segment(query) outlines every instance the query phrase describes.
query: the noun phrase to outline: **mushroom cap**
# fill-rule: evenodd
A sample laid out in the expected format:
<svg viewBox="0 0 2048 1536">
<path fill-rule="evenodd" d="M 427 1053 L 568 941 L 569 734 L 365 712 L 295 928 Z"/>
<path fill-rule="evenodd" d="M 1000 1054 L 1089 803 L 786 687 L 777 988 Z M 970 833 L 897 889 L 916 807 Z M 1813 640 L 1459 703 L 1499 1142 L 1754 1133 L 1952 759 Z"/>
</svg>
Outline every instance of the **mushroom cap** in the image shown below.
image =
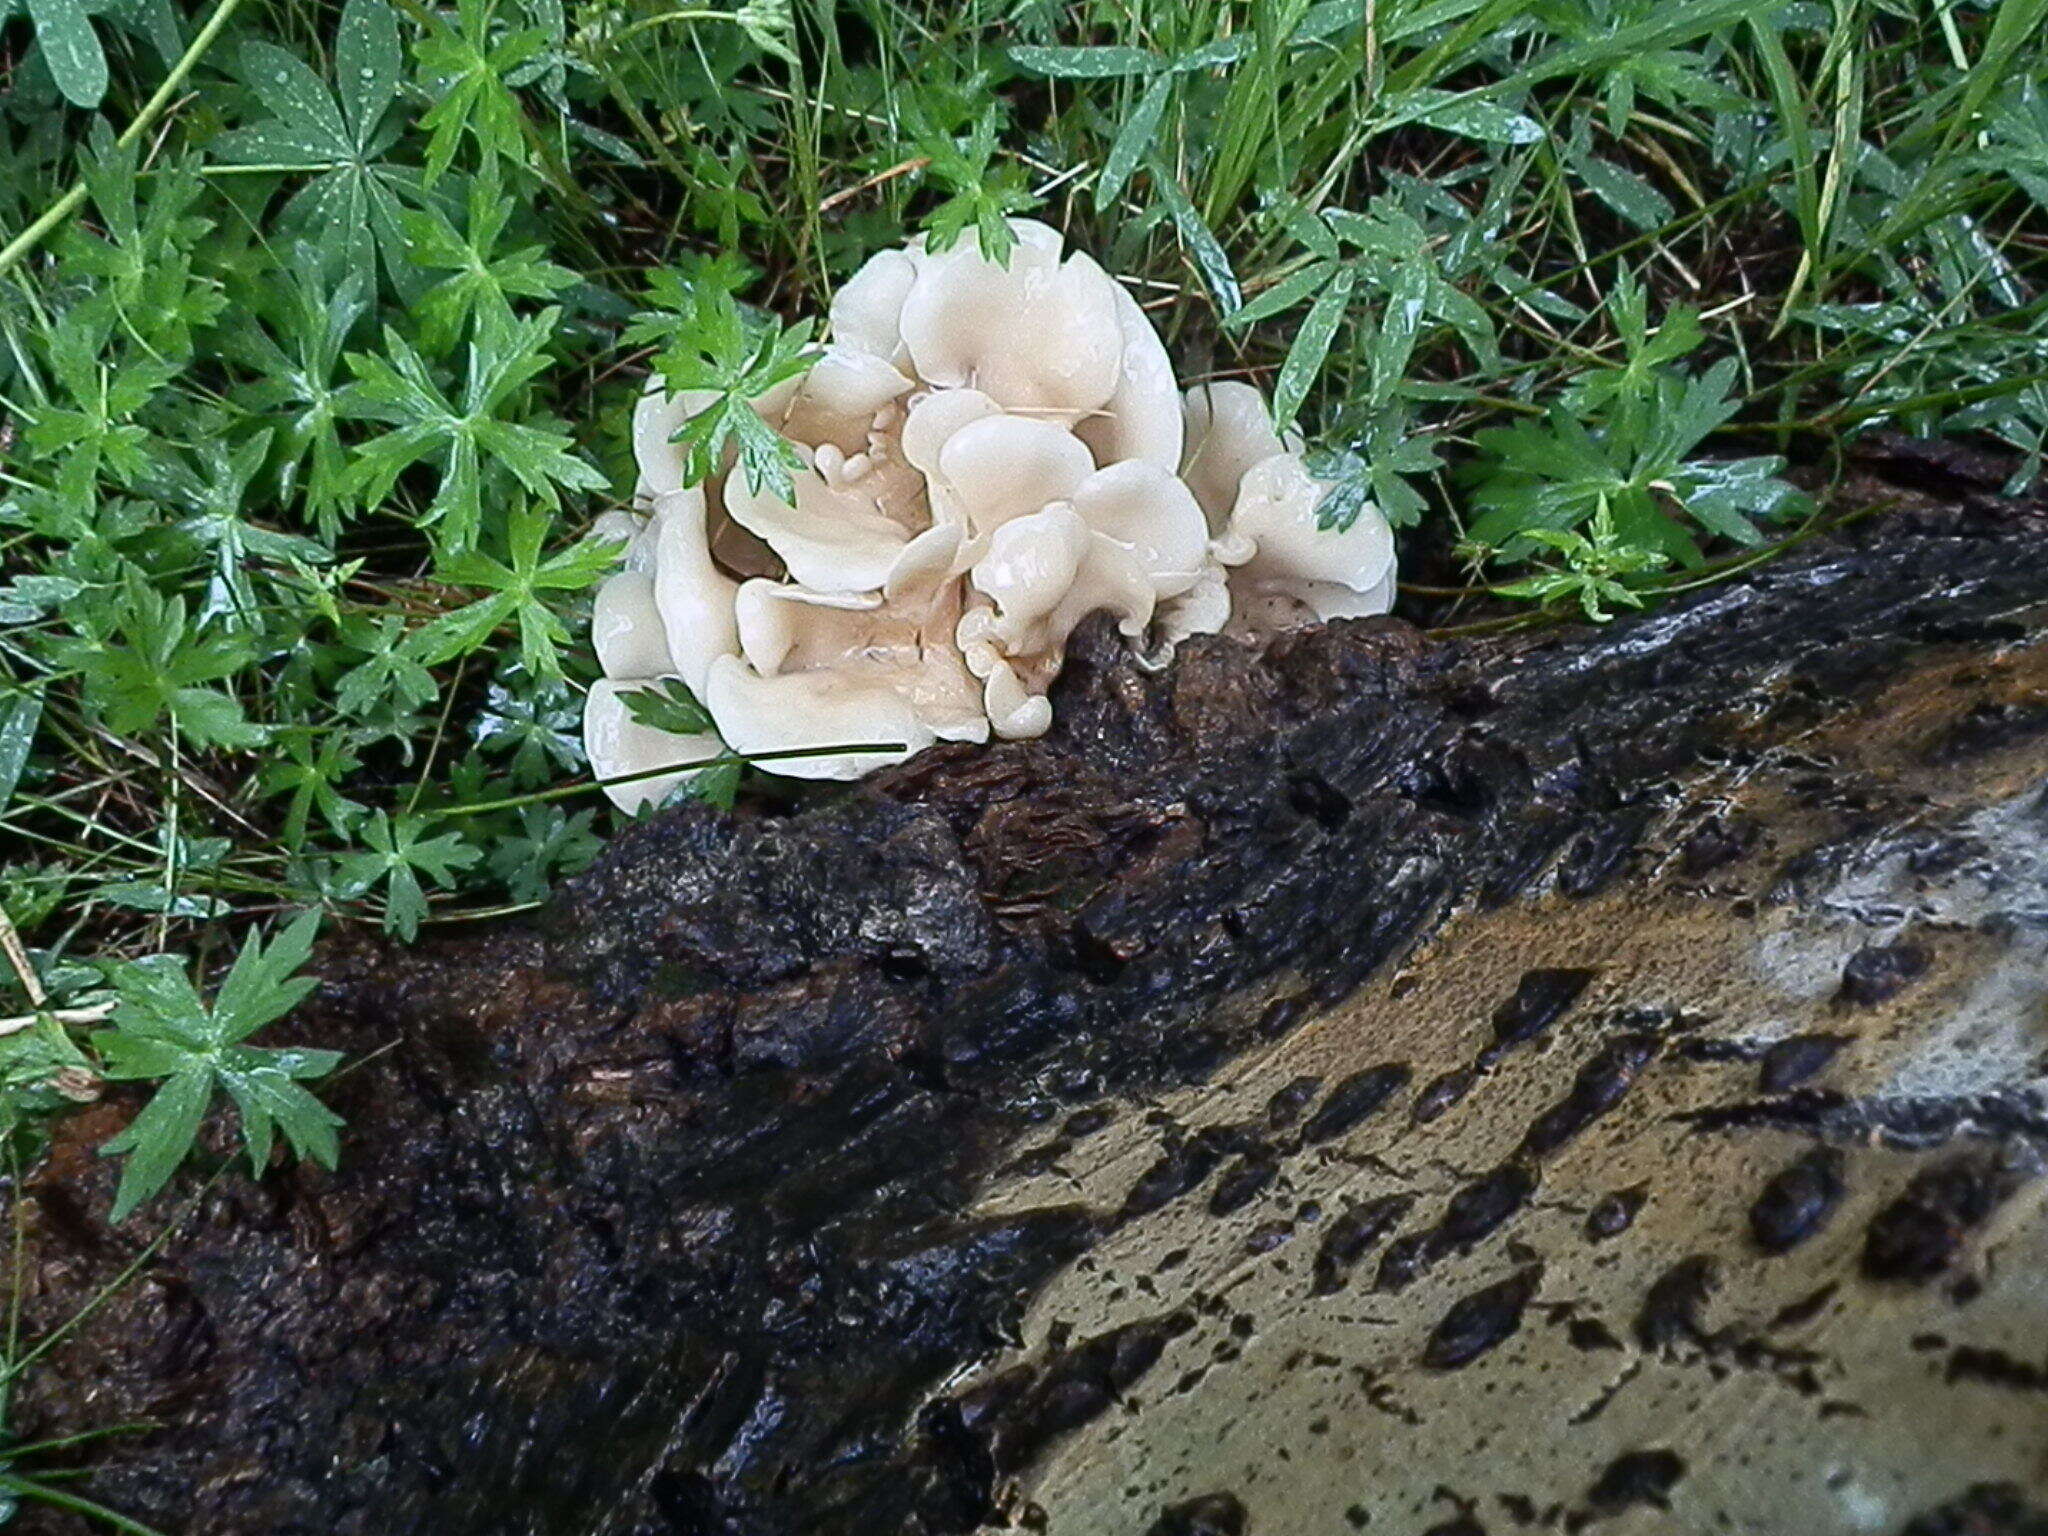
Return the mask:
<svg viewBox="0 0 2048 1536">
<path fill-rule="evenodd" d="M 703 699 L 733 751 L 748 755 L 805 748 L 894 742 L 892 750 L 834 753 L 776 760 L 760 766 L 776 774 L 811 779 L 851 780 L 881 766 L 903 760 L 933 742 L 935 734 L 917 720 L 912 704 L 887 685 L 841 671 L 796 671 L 765 678 L 738 656 L 726 656 L 713 663 Z"/>
<path fill-rule="evenodd" d="M 716 733 L 677 735 L 647 725 L 633 718 L 622 700 L 624 694 L 651 686 L 651 680 L 601 678 L 592 684 L 586 699 L 583 723 L 584 748 L 593 772 L 601 781 L 665 767 L 683 768 L 721 755 L 726 749 Z M 613 803 L 630 814 L 665 801 L 676 786 L 690 775 L 686 770 L 602 786 Z"/>
<path fill-rule="evenodd" d="M 1328 487 L 1310 475 L 1296 455 L 1282 451 L 1253 466 L 1244 474 L 1225 538 L 1218 543 L 1223 562 L 1236 566 L 1233 584 L 1293 598 L 1324 620 L 1385 612 L 1391 601 L 1395 554 L 1390 526 L 1374 506 L 1366 503 L 1348 529 L 1337 531 L 1320 528 L 1316 511 Z"/>
<path fill-rule="evenodd" d="M 766 485 L 754 490 L 737 476 L 726 485 L 726 505 L 735 522 L 761 538 L 781 558 L 796 583 L 822 591 L 875 591 L 882 587 L 912 535 L 904 520 L 882 505 L 873 489 L 851 479 L 832 484 L 816 467 L 796 469 L 792 474 L 794 502 L 785 501 Z"/>
<path fill-rule="evenodd" d="M 835 343 L 882 358 L 900 368 L 909 363 L 909 353 L 902 336 L 902 310 L 918 272 L 913 253 L 892 248 L 878 253 L 865 262 L 836 293 L 829 308 L 830 333 Z"/>
<path fill-rule="evenodd" d="M 592 638 L 599 661 L 606 676 L 617 679 L 653 678 L 677 672 L 655 596 L 655 580 L 650 573 L 629 568 L 615 573 L 598 588 L 592 607 Z"/>
<path fill-rule="evenodd" d="M 1093 451 L 1097 464 L 1106 466 L 1125 460 L 1143 460 L 1172 475 L 1179 467 L 1187 431 L 1177 382 L 1165 347 L 1148 317 L 1129 292 L 1118 283 L 1115 287 L 1117 319 L 1122 342 L 1120 372 L 1114 391 L 1098 412 L 1082 420 L 1073 430 Z"/>
<path fill-rule="evenodd" d="M 672 439 L 689 419 L 714 403 L 718 397 L 711 391 L 687 390 L 669 394 L 659 373 L 651 375 L 635 406 L 632 424 L 633 450 L 639 473 L 638 495 L 651 499 L 683 489 L 687 478 L 683 450 Z"/>
<path fill-rule="evenodd" d="M 1163 666 L 1182 642 L 1195 635 L 1220 633 L 1232 617 L 1232 599 L 1225 571 L 1219 564 L 1211 563 L 1204 568 L 1194 585 L 1185 592 L 1162 602 L 1154 618 L 1159 648 L 1149 662 Z"/>
<path fill-rule="evenodd" d="M 984 685 L 983 706 L 995 735 L 1004 740 L 1032 739 L 1044 735 L 1052 723 L 1053 713 L 1050 701 L 1044 694 L 1032 692 L 1017 671 L 1006 662 L 991 666 Z"/>
<path fill-rule="evenodd" d="M 1161 597 L 1178 595 L 1195 584 L 1208 560 L 1208 530 L 1205 515 L 1183 482 L 1150 461 L 1133 458 L 1097 471 L 1073 491 L 1070 503 L 1094 533 L 1128 550 Z"/>
<path fill-rule="evenodd" d="M 712 660 L 738 648 L 732 605 L 739 585 L 712 562 L 705 532 L 707 505 L 704 489 L 697 487 L 657 497 L 652 527 L 656 530 L 653 577 L 655 601 L 676 672 L 699 699 Z"/>
<path fill-rule="evenodd" d="M 1093 459 L 1085 445 L 1061 425 L 1032 417 L 998 414 L 969 421 L 946 439 L 938 454 L 939 475 L 952 502 L 958 506 L 974 539 L 983 539 L 1014 518 L 1025 516 L 1072 495 L 1094 471 Z"/>
<path fill-rule="evenodd" d="M 984 256 L 977 236 L 962 238 L 943 253 L 915 253 L 916 275 L 901 309 L 901 333 L 918 377 L 938 387 L 977 387 L 1008 410 L 1030 410 L 1067 423 L 1105 404 L 1116 390 L 1122 371 L 1123 337 L 1117 310 L 1118 287 L 1091 258 L 1079 251 L 1060 261 L 1061 235 L 1029 219 L 1009 221 L 1016 240 L 1005 266 Z"/>
<path fill-rule="evenodd" d="M 620 561 L 625 569 L 652 573 L 657 532 L 653 518 L 647 513 L 614 508 L 601 514 L 593 522 L 586 535 L 589 540 L 600 542 L 621 542 Z"/>
<path fill-rule="evenodd" d="M 1251 467 L 1277 454 L 1299 450 L 1299 440 L 1288 441 L 1274 430 L 1264 398 L 1255 387 L 1239 381 L 1223 380 L 1191 387 L 1183 397 L 1186 430 L 1185 449 L 1179 472 L 1209 518 L 1212 530 L 1221 531 L 1236 501 L 1243 476 Z"/>
<path fill-rule="evenodd" d="M 906 463 L 926 477 L 929 513 L 935 523 L 964 522 L 966 516 L 953 485 L 941 469 L 941 454 L 953 435 L 972 422 L 1001 414 L 998 405 L 981 391 L 965 388 L 933 391 L 913 397 L 900 430 L 900 449 Z"/>
</svg>

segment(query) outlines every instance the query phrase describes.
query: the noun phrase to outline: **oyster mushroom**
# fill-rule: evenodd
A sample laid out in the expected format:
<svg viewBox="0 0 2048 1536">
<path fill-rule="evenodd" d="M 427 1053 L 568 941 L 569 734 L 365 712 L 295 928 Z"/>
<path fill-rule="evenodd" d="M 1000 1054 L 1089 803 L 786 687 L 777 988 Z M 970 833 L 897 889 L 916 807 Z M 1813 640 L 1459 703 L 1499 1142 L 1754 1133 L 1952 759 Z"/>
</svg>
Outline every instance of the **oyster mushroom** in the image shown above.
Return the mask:
<svg viewBox="0 0 2048 1536">
<path fill-rule="evenodd" d="M 624 570 L 602 588 L 594 606 L 595 642 L 611 691 L 593 690 L 588 717 L 594 749 L 610 762 L 660 760 L 615 693 L 672 675 L 694 691 L 731 747 L 750 755 L 819 747 L 817 755 L 777 759 L 771 770 L 797 777 L 849 779 L 935 742 L 1040 735 L 1053 721 L 1048 693 L 1076 625 L 1100 608 L 1159 665 L 1189 636 L 1231 626 L 1252 638 L 1298 622 L 1386 610 L 1393 588 L 1393 547 L 1383 519 L 1370 507 L 1342 534 L 1319 529 L 1314 512 L 1326 489 L 1301 464 L 1299 439 L 1275 431 L 1258 391 L 1230 381 L 1180 393 L 1158 332 L 1132 296 L 1046 224 L 1017 220 L 1007 261 L 990 261 L 973 238 L 938 253 L 918 241 L 872 258 L 841 288 L 809 370 L 756 398 L 753 408 L 798 460 L 786 498 L 736 472 L 733 454 L 697 487 L 673 437 L 712 396 L 651 385 L 634 409 L 633 439 L 640 472 L 635 514 L 609 514 L 593 532 L 625 541 Z"/>
<path fill-rule="evenodd" d="M 728 745 L 737 753 L 752 755 L 838 744 L 880 744 L 883 750 L 819 754 L 776 761 L 775 772 L 809 778 L 849 780 L 915 753 L 937 738 L 917 720 L 911 703 L 886 684 L 830 670 L 787 672 L 766 678 L 737 656 L 727 656 L 714 663 L 702 699 Z"/>
<path fill-rule="evenodd" d="M 1391 530 L 1375 506 L 1365 504 L 1347 530 L 1322 529 L 1316 511 L 1329 487 L 1309 474 L 1297 455 L 1282 452 L 1255 464 L 1244 474 L 1224 537 L 1216 541 L 1217 556 L 1230 570 L 1234 621 L 1255 633 L 1317 620 L 1368 616 L 1388 612 L 1393 594 L 1395 556 Z"/>
<path fill-rule="evenodd" d="M 937 387 L 976 387 L 1009 410 L 1028 411 L 1065 425 L 1104 405 L 1116 390 L 1122 374 L 1124 343 L 1117 305 L 1121 290 L 1091 258 L 1078 251 L 1061 261 L 1062 236 L 1042 223 L 1014 219 L 1015 242 L 1005 266 L 984 258 L 977 242 L 963 239 L 943 253 L 918 252 L 912 257 L 918 269 L 900 310 L 901 336 L 918 377 Z"/>
<path fill-rule="evenodd" d="M 1220 534 L 1236 501 L 1244 474 L 1254 465 L 1281 453 L 1299 450 L 1299 441 L 1289 443 L 1273 427 L 1264 398 L 1250 384 L 1224 380 L 1191 387 L 1184 395 L 1185 451 L 1179 466 L 1180 474 L 1209 518 L 1211 528 Z"/>
<path fill-rule="evenodd" d="M 594 648 L 606 676 L 614 678 L 650 678 L 675 674 L 676 668 L 656 599 L 654 579 L 647 571 L 627 568 L 608 578 L 593 599 L 592 632 Z"/>
<path fill-rule="evenodd" d="M 689 766 L 720 756 L 727 749 L 717 733 L 681 735 L 660 730 L 634 718 L 623 701 L 624 694 L 654 686 L 656 679 L 619 680 L 607 677 L 594 681 L 587 695 L 583 723 L 584 746 L 593 774 L 601 780 L 647 774 L 656 769 L 673 768 L 679 771 L 605 784 L 605 794 L 622 810 L 631 814 L 664 801 L 679 783 L 690 776 Z"/>
<path fill-rule="evenodd" d="M 1099 412 L 1078 423 L 1074 433 L 1093 450 L 1097 463 L 1104 466 L 1127 460 L 1147 461 L 1172 474 L 1179 468 L 1186 434 L 1182 405 L 1170 360 L 1156 331 L 1136 301 L 1120 285 L 1116 287 L 1116 312 L 1123 347 L 1118 384 Z"/>
</svg>

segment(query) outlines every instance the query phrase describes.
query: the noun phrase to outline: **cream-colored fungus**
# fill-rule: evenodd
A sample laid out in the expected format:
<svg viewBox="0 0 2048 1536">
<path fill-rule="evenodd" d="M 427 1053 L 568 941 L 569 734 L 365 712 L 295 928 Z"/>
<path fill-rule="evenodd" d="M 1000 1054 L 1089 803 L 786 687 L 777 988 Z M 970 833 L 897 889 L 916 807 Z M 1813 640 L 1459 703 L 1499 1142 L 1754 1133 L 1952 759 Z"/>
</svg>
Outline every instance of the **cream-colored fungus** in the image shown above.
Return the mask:
<svg viewBox="0 0 2048 1536">
<path fill-rule="evenodd" d="M 754 402 L 801 459 L 790 500 L 729 474 L 690 488 L 674 433 L 711 398 L 650 386 L 635 411 L 636 512 L 607 514 L 597 533 L 626 542 L 623 566 L 595 599 L 595 642 L 606 677 L 590 694 L 585 727 L 593 767 L 603 778 L 674 765 L 679 771 L 611 788 L 626 809 L 657 801 L 721 742 L 742 754 L 893 742 L 893 749 L 777 759 L 775 773 L 848 780 L 936 742 L 1041 735 L 1053 722 L 1049 691 L 1074 627 L 1099 608 L 1155 660 L 1192 635 L 1226 630 L 1254 638 L 1282 627 L 1387 611 L 1395 578 L 1391 532 L 1371 505 L 1343 532 L 1319 528 L 1315 511 L 1325 492 L 1251 386 L 1229 381 L 1180 392 L 1163 344 L 1135 299 L 1048 225 L 1017 219 L 1007 264 L 988 260 L 971 237 L 936 255 L 920 241 L 875 256 L 841 288 L 831 308 L 829 338 L 806 373 Z M 711 714 L 719 735 L 674 737 L 631 719 L 620 695 L 666 677 L 681 679 Z"/>
</svg>

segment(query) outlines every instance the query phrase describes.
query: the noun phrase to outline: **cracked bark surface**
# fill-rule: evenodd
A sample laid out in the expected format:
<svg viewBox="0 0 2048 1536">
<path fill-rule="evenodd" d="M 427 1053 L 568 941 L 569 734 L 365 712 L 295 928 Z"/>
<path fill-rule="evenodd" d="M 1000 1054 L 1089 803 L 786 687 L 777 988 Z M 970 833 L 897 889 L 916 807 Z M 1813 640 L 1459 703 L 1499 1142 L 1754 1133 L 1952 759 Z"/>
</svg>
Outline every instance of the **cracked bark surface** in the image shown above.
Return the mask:
<svg viewBox="0 0 2048 1536">
<path fill-rule="evenodd" d="M 2038 1534 L 2048 1473 L 2048 964 L 2048 513 L 1971 487 L 1968 466 L 1893 464 L 1915 508 L 1604 633 L 1452 647 L 1381 620 L 1295 637 L 1261 659 L 1218 639 L 1153 677 L 1098 629 L 1063 678 L 1055 736 L 985 751 L 939 749 L 800 816 L 744 821 L 683 809 L 629 832 L 536 923 L 410 951 L 337 945 L 294 1032 L 365 1056 L 337 1091 L 350 1125 L 342 1168 L 188 1181 L 197 1214 L 25 1384 L 15 1412 L 33 1436 L 146 1419 L 158 1429 L 96 1449 L 85 1490 L 170 1532 L 489 1535 L 1047 1531 L 1062 1535 L 1710 1529 Z M 37 1261 L 24 1302 L 33 1325 L 62 1320 L 135 1257 L 150 1229 L 102 1225 L 113 1171 L 91 1153 L 130 1112 L 118 1101 L 77 1116 L 20 1197 Z"/>
</svg>

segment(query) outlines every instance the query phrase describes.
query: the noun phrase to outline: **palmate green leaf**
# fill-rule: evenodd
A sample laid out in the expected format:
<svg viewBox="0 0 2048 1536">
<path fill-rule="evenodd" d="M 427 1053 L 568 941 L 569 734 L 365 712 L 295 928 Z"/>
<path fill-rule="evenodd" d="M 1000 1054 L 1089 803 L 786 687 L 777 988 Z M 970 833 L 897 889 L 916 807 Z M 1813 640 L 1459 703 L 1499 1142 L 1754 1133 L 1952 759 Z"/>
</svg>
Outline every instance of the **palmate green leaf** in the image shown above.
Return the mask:
<svg viewBox="0 0 2048 1536">
<path fill-rule="evenodd" d="M 387 612 L 376 617 L 353 616 L 344 623 L 340 637 L 344 645 L 364 659 L 343 675 L 335 691 L 335 704 L 346 717 L 365 717 L 390 699 L 405 708 L 418 708 L 439 696 L 439 687 L 430 673 L 412 654 L 401 617 Z"/>
<path fill-rule="evenodd" d="M 113 1081 L 163 1081 L 156 1093 L 128 1127 L 101 1148 L 102 1155 L 127 1156 L 111 1219 L 117 1224 L 164 1187 L 193 1147 L 217 1086 L 235 1101 L 253 1172 L 262 1172 L 280 1128 L 296 1152 L 334 1167 L 340 1120 L 296 1083 L 328 1074 L 341 1059 L 337 1052 L 249 1047 L 246 1037 L 293 1009 L 315 986 L 313 979 L 294 974 L 306 963 L 321 917 L 308 911 L 266 945 L 251 935 L 210 1007 L 202 1000 L 176 956 L 160 955 L 118 966 L 113 975 L 118 1001 L 108 1027 L 92 1036 L 104 1076 Z"/>
<path fill-rule="evenodd" d="M 458 0 L 455 27 L 436 15 L 433 25 L 414 46 L 420 80 L 437 99 L 420 120 L 429 133 L 424 179 L 429 186 L 451 166 L 458 147 L 465 137 L 474 143 L 480 165 L 488 170 L 500 159 L 522 160 L 529 126 L 513 86 L 521 70 L 539 57 L 549 45 L 548 34 L 539 28 L 499 29 L 494 0 Z"/>
<path fill-rule="evenodd" d="M 387 497 L 401 474 L 415 463 L 427 462 L 440 470 L 440 484 L 425 516 L 444 551 L 472 549 L 481 529 L 485 467 L 497 466 L 550 508 L 558 504 L 558 490 L 600 490 L 605 476 L 573 453 L 571 439 L 549 427 L 500 417 L 520 389 L 550 366 L 545 350 L 560 318 L 559 308 L 552 308 L 511 322 L 485 319 L 467 350 L 467 366 L 459 400 L 451 400 L 421 356 L 395 329 L 385 328 L 387 357 L 352 352 L 347 359 L 360 380 L 360 414 L 391 423 L 391 430 L 361 445 L 349 477 L 352 488 L 372 502 Z"/>
<path fill-rule="evenodd" d="M 297 851 L 305 841 L 311 816 L 317 809 L 329 831 L 344 836 L 364 812 L 362 804 L 341 792 L 341 785 L 362 764 L 350 732 L 324 723 L 320 725 L 293 725 L 275 729 L 272 750 L 259 775 L 258 784 L 264 794 L 289 796 L 281 837 L 287 850 Z"/>
<path fill-rule="evenodd" d="M 453 888 L 457 871 L 474 866 L 483 858 L 480 850 L 453 832 L 427 836 L 428 816 L 404 812 L 395 819 L 379 809 L 362 828 L 363 851 L 344 856 L 339 863 L 340 890 L 349 896 L 363 896 L 380 884 L 384 885 L 384 928 L 411 943 L 430 908 L 419 875 L 423 873 L 441 888 Z"/>
<path fill-rule="evenodd" d="M 508 622 L 518 629 L 523 664 L 536 678 L 551 679 L 561 674 L 558 648 L 568 643 L 568 633 L 554 610 L 558 594 L 587 589 L 615 567 L 615 546 L 578 539 L 544 560 L 541 555 L 551 519 L 530 505 L 514 512 L 509 521 L 509 563 L 472 549 L 453 554 L 439 565 L 436 575 L 450 584 L 484 588 L 491 595 L 437 618 L 417 632 L 406 645 L 411 658 L 423 665 L 435 665 L 477 649 Z"/>
<path fill-rule="evenodd" d="M 703 264 L 689 281 L 674 272 L 658 272 L 648 286 L 649 309 L 637 313 L 625 336 L 629 343 L 658 345 L 655 368 L 670 392 L 703 391 L 717 397 L 683 423 L 672 439 L 683 451 L 685 484 L 698 484 L 724 468 L 728 451 L 735 453 L 746 483 L 755 493 L 765 489 L 788 503 L 794 495 L 792 472 L 804 465 L 790 444 L 763 422 L 751 403 L 782 382 L 801 376 L 815 361 L 810 320 L 791 327 L 744 313 L 731 292 L 742 275 L 729 265 Z"/>
<path fill-rule="evenodd" d="M 500 254 L 497 245 L 519 203 L 505 192 L 494 173 L 474 179 L 469 192 L 466 229 L 459 234 L 444 214 L 432 208 L 403 216 L 416 264 L 451 273 L 419 298 L 413 311 L 421 320 L 421 342 L 433 352 L 445 353 L 455 346 L 474 316 L 476 326 L 511 323 L 514 298 L 546 300 L 575 284 L 575 273 L 545 260 L 543 247 L 534 244 Z"/>
<path fill-rule="evenodd" d="M 271 114 L 270 119 L 222 134 L 211 147 L 216 158 L 233 165 L 266 166 L 307 173 L 312 177 L 288 201 L 278 221 L 282 233 L 321 253 L 336 281 L 352 273 L 370 274 L 380 261 L 393 290 L 410 300 L 424 285 L 409 260 L 400 218 L 404 204 L 421 202 L 425 191 L 418 171 L 384 160 L 400 137 L 401 125 L 391 117 L 401 74 L 396 16 L 383 0 L 347 0 L 338 27 L 334 52 L 341 90 L 334 94 L 303 62 L 273 45 L 257 42 L 244 49 L 240 68 L 252 91 Z"/>
<path fill-rule="evenodd" d="M 260 1051 L 240 1046 L 225 1053 L 219 1073 L 220 1082 L 238 1108 L 253 1172 L 260 1173 L 270 1160 L 276 1131 L 282 1130 L 295 1155 L 331 1168 L 339 1161 L 338 1133 L 344 1122 L 294 1079 L 324 1077 L 340 1063 L 341 1052 L 305 1049 Z"/>
<path fill-rule="evenodd" d="M 300 491 L 323 536 L 331 543 L 354 504 L 348 488 L 346 457 L 338 425 L 352 412 L 357 386 L 335 378 L 350 334 L 370 306 L 371 273 L 351 271 L 330 287 L 315 253 L 301 244 L 295 250 L 293 267 L 275 297 L 275 313 L 250 315 L 222 335 L 223 350 L 254 376 L 232 389 L 230 399 L 241 409 L 277 422 L 279 437 L 275 467 L 282 496 Z"/>
<path fill-rule="evenodd" d="M 1030 209 L 1039 201 L 1025 186 L 1021 167 L 996 164 L 999 113 L 993 104 L 977 118 L 964 138 L 933 129 L 918 111 L 911 112 L 912 143 L 928 159 L 925 175 L 950 193 L 924 220 L 928 249 L 938 252 L 948 249 L 969 230 L 974 231 L 980 251 L 989 259 L 1006 266 L 1015 239 L 1007 222 L 1010 215 Z"/>
<path fill-rule="evenodd" d="M 489 868 L 515 902 L 538 901 L 546 896 L 556 880 L 582 872 L 604 844 L 594 830 L 595 811 L 586 810 L 570 814 L 557 805 L 531 805 L 520 807 L 518 829 L 495 837 L 488 860 Z"/>
<path fill-rule="evenodd" d="M 238 700 L 210 685 L 234 674 L 253 661 L 253 649 L 245 635 L 189 626 L 184 598 L 164 599 L 132 567 L 122 588 L 101 608 L 79 616 L 85 632 L 50 642 L 51 658 L 78 673 L 85 702 L 116 735 L 137 735 L 167 721 L 198 745 L 232 748 L 260 746 L 267 734 L 247 719 Z"/>
<path fill-rule="evenodd" d="M 471 728 L 471 737 L 481 750 L 494 756 L 509 753 L 508 772 L 515 788 L 537 787 L 588 765 L 581 738 L 583 698 L 563 680 L 536 677 L 516 660 L 500 668 L 487 690 L 484 708 Z"/>
</svg>

